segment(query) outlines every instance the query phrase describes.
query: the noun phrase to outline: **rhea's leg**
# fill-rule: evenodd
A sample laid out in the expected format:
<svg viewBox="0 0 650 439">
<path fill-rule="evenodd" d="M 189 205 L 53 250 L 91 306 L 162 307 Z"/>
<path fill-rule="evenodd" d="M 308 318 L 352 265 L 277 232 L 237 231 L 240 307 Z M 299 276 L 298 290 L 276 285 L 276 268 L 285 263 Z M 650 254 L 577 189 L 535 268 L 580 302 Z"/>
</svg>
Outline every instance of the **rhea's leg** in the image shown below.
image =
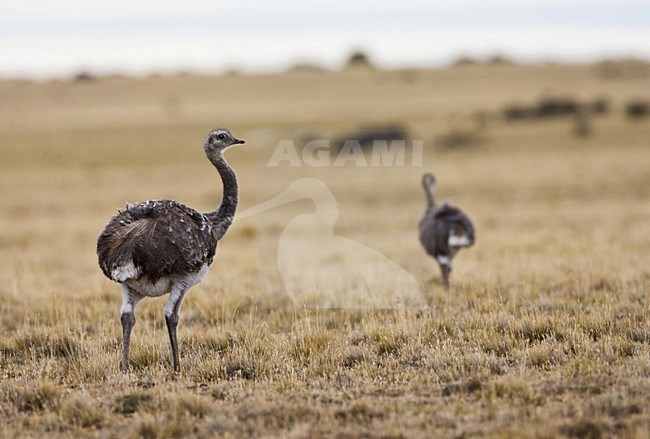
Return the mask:
<svg viewBox="0 0 650 439">
<path fill-rule="evenodd" d="M 185 295 L 189 288 L 182 282 L 173 286 L 170 295 L 170 297 L 164 310 L 164 314 L 168 330 L 172 354 L 173 366 L 174 371 L 178 372 L 180 369 L 177 336 L 177 329 L 180 318 L 179 315 L 180 307 Z"/>
<path fill-rule="evenodd" d="M 134 311 L 135 306 L 142 297 L 136 294 L 132 293 L 126 285 L 122 284 L 122 292 L 123 298 L 121 310 L 121 319 L 123 335 L 123 350 L 122 355 L 121 368 L 123 371 L 127 371 L 129 367 L 129 361 L 130 335 L 136 320 L 135 318 Z"/>
<path fill-rule="evenodd" d="M 451 267 L 451 259 L 445 256 L 437 256 L 437 261 L 439 265 L 441 272 L 443 283 L 446 289 L 450 289 L 450 276 L 452 268 Z"/>
<path fill-rule="evenodd" d="M 446 289 L 450 289 L 450 278 L 452 269 L 451 265 L 443 265 L 441 267 L 443 279 L 443 282 Z"/>
</svg>

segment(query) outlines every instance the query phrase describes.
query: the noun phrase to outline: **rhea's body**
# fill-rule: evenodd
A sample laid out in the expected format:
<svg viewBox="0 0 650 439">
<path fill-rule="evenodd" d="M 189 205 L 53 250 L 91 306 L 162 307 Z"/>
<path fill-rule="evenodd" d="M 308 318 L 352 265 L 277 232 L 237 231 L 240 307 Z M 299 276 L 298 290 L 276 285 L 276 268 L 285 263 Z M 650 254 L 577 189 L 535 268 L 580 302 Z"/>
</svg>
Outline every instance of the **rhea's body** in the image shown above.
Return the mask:
<svg viewBox="0 0 650 439">
<path fill-rule="evenodd" d="M 180 203 L 170 200 L 158 200 L 126 205 L 126 209 L 111 219 L 98 239 L 98 251 L 101 267 L 105 275 L 114 281 L 126 284 L 133 292 L 143 296 L 155 297 L 169 293 L 172 285 L 188 275 L 194 275 L 199 283 L 205 275 L 215 256 L 217 245 L 217 236 L 208 217 Z"/>
</svg>

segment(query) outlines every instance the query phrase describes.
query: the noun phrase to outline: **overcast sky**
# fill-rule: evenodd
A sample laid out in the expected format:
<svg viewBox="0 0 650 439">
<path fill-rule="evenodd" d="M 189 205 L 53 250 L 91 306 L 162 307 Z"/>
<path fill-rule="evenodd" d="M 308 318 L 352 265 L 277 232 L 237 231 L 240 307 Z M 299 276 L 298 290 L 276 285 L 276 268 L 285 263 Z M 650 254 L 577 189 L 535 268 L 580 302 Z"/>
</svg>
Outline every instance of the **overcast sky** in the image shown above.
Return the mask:
<svg viewBox="0 0 650 439">
<path fill-rule="evenodd" d="M 433 66 L 447 63 L 460 55 L 483 57 L 498 53 L 522 60 L 563 60 L 586 61 L 608 57 L 636 57 L 650 59 L 650 0 L 601 1 L 597 0 L 483 0 L 427 1 L 341 0 L 315 1 L 281 0 L 265 4 L 258 1 L 223 1 L 191 0 L 167 2 L 159 0 L 130 1 L 36 0 L 14 1 L 0 0 L 0 76 L 62 77 L 84 69 L 99 73 L 118 72 L 137 74 L 194 70 L 206 72 L 216 72 L 234 68 L 252 71 L 263 71 L 283 69 L 297 62 L 311 62 L 334 68 L 340 66 L 352 50 L 363 49 L 379 64 L 388 67 L 407 66 Z"/>
</svg>

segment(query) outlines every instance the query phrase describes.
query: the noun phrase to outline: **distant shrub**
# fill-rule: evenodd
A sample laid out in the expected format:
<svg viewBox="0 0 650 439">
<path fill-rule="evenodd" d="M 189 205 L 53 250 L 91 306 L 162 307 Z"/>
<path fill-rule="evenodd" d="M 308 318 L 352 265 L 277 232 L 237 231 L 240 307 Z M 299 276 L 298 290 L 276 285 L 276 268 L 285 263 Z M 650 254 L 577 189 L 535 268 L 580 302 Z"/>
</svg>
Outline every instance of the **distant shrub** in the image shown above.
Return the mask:
<svg viewBox="0 0 650 439">
<path fill-rule="evenodd" d="M 588 115 L 603 114 L 607 113 L 610 106 L 609 102 L 606 98 L 602 97 L 596 99 L 591 102 L 581 102 L 574 98 L 558 96 L 541 98 L 538 102 L 526 105 L 520 104 L 513 104 L 504 108 L 502 113 L 505 120 L 510 121 L 553 118 L 573 116 L 580 114 Z"/>
<path fill-rule="evenodd" d="M 650 101 L 634 100 L 634 101 L 627 102 L 625 112 L 629 119 L 639 119 L 650 116 Z"/>
<path fill-rule="evenodd" d="M 355 68 L 359 67 L 366 68 L 372 68 L 374 67 L 368 55 L 361 51 L 355 51 L 349 56 L 346 64 L 346 68 Z"/>
<path fill-rule="evenodd" d="M 510 65 L 515 64 L 515 62 L 509 58 L 503 55 L 499 54 L 495 54 L 487 59 L 486 64 L 491 65 Z"/>
<path fill-rule="evenodd" d="M 73 80 L 75 82 L 92 82 L 98 79 L 97 78 L 96 76 L 87 71 L 81 71 L 74 75 Z"/>
<path fill-rule="evenodd" d="M 537 103 L 537 111 L 538 117 L 544 118 L 549 117 L 572 115 L 577 113 L 581 105 L 576 101 L 570 98 L 565 98 L 559 97 L 557 98 L 546 98 Z"/>
</svg>

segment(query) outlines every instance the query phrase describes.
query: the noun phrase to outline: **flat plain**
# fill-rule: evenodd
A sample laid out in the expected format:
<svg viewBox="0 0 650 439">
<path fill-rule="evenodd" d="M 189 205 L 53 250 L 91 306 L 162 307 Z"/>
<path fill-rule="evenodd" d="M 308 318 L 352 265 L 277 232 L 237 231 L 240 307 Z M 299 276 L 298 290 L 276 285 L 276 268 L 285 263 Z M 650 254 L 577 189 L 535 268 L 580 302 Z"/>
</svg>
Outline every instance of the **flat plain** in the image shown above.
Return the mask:
<svg viewBox="0 0 650 439">
<path fill-rule="evenodd" d="M 47 82 L 3 81 L 0 85 L 0 303 L 1 436 L 6 437 L 556 437 L 649 437 L 650 425 L 650 118 L 631 120 L 623 113 L 628 99 L 649 99 L 650 75 L 608 77 L 593 65 L 479 65 L 443 69 L 387 71 L 356 69 L 338 72 L 296 71 L 275 74 L 185 75 L 141 78 L 109 77 Z M 168 197 L 205 212 L 217 207 L 222 183 L 201 149 L 205 134 L 214 126 L 226 126 L 248 142 L 225 153 L 240 182 L 240 212 L 268 200 L 302 178 L 318 179 L 334 194 L 337 215 L 331 233 L 377 251 L 410 273 L 422 287 L 428 307 L 319 309 L 302 306 L 283 287 L 277 253 L 283 233 L 294 218 L 319 213 L 317 196 L 299 187 L 294 201 L 236 221 L 220 243 L 215 262 L 204 282 L 190 291 L 183 305 L 179 330 L 182 371 L 173 376 L 163 313 L 165 298 L 143 300 L 136 310 L 137 321 L 132 338 L 132 372 L 121 373 L 120 287 L 104 278 L 96 262 L 95 241 L 106 221 L 128 202 Z M 424 145 L 421 165 L 387 166 L 332 165 L 337 153 L 331 148 L 332 166 L 308 166 L 299 149 L 307 138 L 333 139 L 361 127 L 403 126 Z M 419 177 L 427 170 L 437 173 L 439 199 L 450 198 L 474 219 L 478 243 L 456 257 L 451 291 L 442 288 L 437 267 L 418 244 L 417 223 L 425 205 Z M 608 112 L 588 118 L 588 135 L 576 136 L 577 118 L 565 117 L 507 122 L 500 113 L 508 104 L 533 102 L 542 96 L 567 96 L 577 100 L 607 99 Z M 339 289 L 351 284 L 361 261 L 348 262 L 345 254 L 331 256 Z M 268 164 L 279 143 L 295 143 L 301 166 Z M 310 238 L 322 237 L 320 221 L 303 222 L 305 239 L 294 251 L 308 258 Z"/>
</svg>

